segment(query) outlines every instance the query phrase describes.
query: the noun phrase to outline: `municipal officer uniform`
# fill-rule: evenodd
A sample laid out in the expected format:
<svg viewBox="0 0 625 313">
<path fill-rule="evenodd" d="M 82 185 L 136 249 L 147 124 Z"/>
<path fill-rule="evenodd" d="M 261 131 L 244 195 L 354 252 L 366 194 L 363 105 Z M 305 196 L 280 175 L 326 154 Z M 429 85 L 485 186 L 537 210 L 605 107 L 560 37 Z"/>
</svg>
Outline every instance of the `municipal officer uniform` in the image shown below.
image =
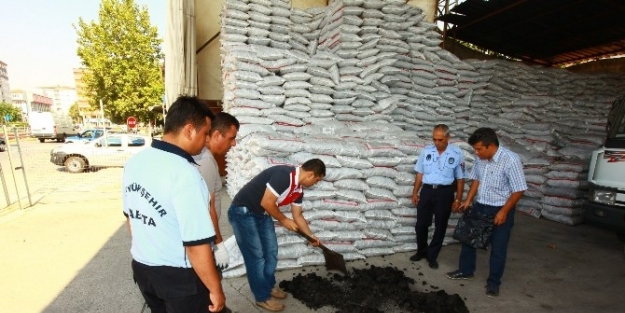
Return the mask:
<svg viewBox="0 0 625 313">
<path fill-rule="evenodd" d="M 185 247 L 212 243 L 215 238 L 215 232 L 208 211 L 209 194 L 204 180 L 198 170 L 192 156 L 177 146 L 162 141 L 154 140 L 151 147 L 140 152 L 125 164 L 123 179 L 123 212 L 130 222 L 132 234 L 132 244 L 131 248 L 133 276 L 152 312 L 208 312 L 209 298 L 208 290 L 197 275 L 186 253 Z"/>
<path fill-rule="evenodd" d="M 421 188 L 417 205 L 417 222 L 415 227 L 417 242 L 417 254 L 419 258 L 425 257 L 430 262 L 435 262 L 442 246 L 452 205 L 454 201 L 455 180 L 465 178 L 464 159 L 461 149 L 454 145 L 448 144 L 445 151 L 440 155 L 435 145 L 428 145 L 422 151 L 414 168 L 416 172 L 423 175 Z M 433 215 L 435 224 L 435 229 L 433 237 L 429 245 L 427 244 L 428 234 L 428 229 L 431 225 Z"/>
</svg>

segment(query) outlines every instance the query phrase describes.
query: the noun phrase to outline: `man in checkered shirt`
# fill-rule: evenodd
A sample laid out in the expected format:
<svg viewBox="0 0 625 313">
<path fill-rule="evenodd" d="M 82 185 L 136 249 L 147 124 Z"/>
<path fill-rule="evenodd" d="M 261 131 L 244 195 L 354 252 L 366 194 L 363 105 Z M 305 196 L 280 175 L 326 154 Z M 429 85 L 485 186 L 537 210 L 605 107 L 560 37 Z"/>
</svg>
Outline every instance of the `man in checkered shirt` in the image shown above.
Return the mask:
<svg viewBox="0 0 625 313">
<path fill-rule="evenodd" d="M 469 179 L 473 180 L 467 196 L 458 210 L 463 210 L 471 206 L 477 212 L 494 216 L 494 225 L 491 244 L 490 271 L 486 287 L 486 295 L 490 297 L 498 296 L 507 255 L 507 250 L 512 227 L 514 223 L 514 216 L 515 206 L 527 188 L 522 164 L 517 154 L 504 147 L 500 147 L 497 135 L 492 128 L 479 128 L 467 139 L 478 157 L 469 175 Z M 472 279 L 476 266 L 476 249 L 463 243 L 459 259 L 459 269 L 446 274 L 449 279 Z"/>
</svg>

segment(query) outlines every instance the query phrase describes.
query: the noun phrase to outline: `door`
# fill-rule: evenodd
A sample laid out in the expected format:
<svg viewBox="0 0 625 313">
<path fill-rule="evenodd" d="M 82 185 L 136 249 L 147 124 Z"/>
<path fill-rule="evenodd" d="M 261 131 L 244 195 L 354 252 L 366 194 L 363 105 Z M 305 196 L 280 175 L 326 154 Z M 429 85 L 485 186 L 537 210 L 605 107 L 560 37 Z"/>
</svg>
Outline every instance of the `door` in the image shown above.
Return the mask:
<svg viewBox="0 0 625 313">
<path fill-rule="evenodd" d="M 88 159 L 91 167 L 123 166 L 127 157 L 127 152 L 125 148 L 122 136 L 117 134 L 114 134 L 98 138 L 93 141 L 91 157 Z"/>
</svg>

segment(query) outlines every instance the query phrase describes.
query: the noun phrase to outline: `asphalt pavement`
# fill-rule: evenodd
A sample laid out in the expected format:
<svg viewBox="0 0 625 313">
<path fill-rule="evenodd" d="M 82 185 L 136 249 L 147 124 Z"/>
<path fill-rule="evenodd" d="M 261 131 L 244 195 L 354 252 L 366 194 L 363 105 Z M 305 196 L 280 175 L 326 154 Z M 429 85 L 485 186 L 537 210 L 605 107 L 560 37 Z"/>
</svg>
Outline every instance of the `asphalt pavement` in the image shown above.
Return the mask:
<svg viewBox="0 0 625 313">
<path fill-rule="evenodd" d="M 77 312 L 130 313 L 149 312 L 131 277 L 130 239 L 125 228 L 121 207 L 120 187 L 118 183 L 106 182 L 87 187 L 78 192 L 70 188 L 58 189 L 36 198 L 34 206 L 23 210 L 15 206 L 0 210 L 0 311 L 13 313 L 48 312 Z M 417 281 L 414 287 L 421 291 L 434 291 L 442 289 L 451 294 L 457 293 L 464 299 L 471 312 L 623 312 L 622 298 L 625 293 L 625 262 L 623 246 L 613 233 L 586 225 L 572 227 L 545 220 L 517 214 L 502 285 L 499 298 L 488 298 L 484 292 L 488 261 L 487 252 L 478 252 L 478 268 L 472 281 L 450 281 L 443 274 L 456 269 L 460 245 L 452 244 L 444 247 L 439 257 L 439 269 L 431 270 L 425 261 L 409 262 L 410 253 L 400 253 L 347 263 L 348 268 L 364 268 L 372 265 L 397 267 Z M 228 306 L 236 312 L 266 312 L 255 305 L 245 276 L 223 280 Z M 295 274 L 315 272 L 319 275 L 328 274 L 323 266 L 313 266 L 300 269 L 278 271 L 278 281 L 291 279 Z M 331 307 L 313 311 L 289 295 L 285 302 L 286 312 L 335 312 Z M 222 230 L 226 237 L 232 234 L 224 213 L 221 220 Z M 230 201 L 225 195 L 222 204 L 226 208 Z"/>
</svg>

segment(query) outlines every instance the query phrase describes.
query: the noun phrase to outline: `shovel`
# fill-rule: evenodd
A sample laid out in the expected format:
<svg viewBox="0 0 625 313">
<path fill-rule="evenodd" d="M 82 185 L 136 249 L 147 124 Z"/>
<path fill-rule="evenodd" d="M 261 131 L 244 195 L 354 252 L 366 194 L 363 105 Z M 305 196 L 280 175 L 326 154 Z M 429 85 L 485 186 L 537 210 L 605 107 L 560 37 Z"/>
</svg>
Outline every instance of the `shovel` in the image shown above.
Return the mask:
<svg viewBox="0 0 625 313">
<path fill-rule="evenodd" d="M 342 254 L 336 252 L 329 249 L 325 246 L 320 243 L 318 247 L 322 249 L 325 260 L 326 270 L 337 270 L 343 272 L 344 274 L 348 274 L 346 267 L 346 263 L 345 262 Z M 315 240 L 313 238 L 297 229 L 297 233 L 304 237 L 310 242 L 314 242 Z"/>
</svg>

